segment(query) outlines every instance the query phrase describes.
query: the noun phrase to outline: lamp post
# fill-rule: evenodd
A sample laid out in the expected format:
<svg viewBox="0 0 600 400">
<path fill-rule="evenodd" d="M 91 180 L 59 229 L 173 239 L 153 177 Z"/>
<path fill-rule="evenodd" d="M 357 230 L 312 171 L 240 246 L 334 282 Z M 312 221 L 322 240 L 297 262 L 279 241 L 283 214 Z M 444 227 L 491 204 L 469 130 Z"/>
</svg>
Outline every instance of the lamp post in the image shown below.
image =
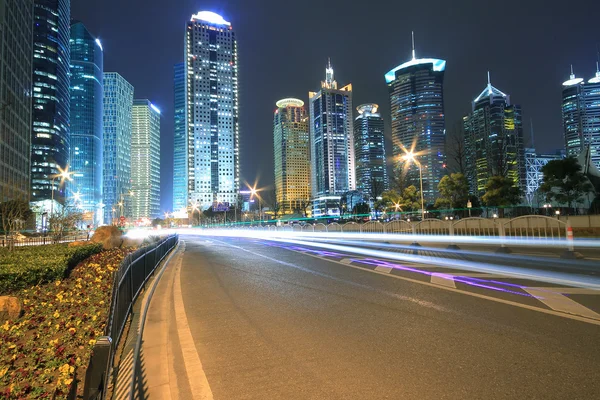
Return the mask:
<svg viewBox="0 0 600 400">
<path fill-rule="evenodd" d="M 412 161 L 418 166 L 419 170 L 420 189 L 421 205 L 422 220 L 426 219 L 425 218 L 424 199 L 423 190 L 422 171 L 422 167 L 421 163 L 417 160 L 413 152 L 411 151 L 412 152 L 407 152 L 403 157 L 406 161 L 410 162 Z"/>
<path fill-rule="evenodd" d="M 56 179 L 60 177 L 59 188 L 65 180 L 72 181 L 71 175 L 74 173 L 68 171 L 69 167 L 67 166 L 64 171 L 59 167 L 58 166 L 59 173 L 52 176 L 51 185 L 51 211 L 50 216 L 52 217 L 53 216 L 54 194 L 54 184 Z"/>
<path fill-rule="evenodd" d="M 255 187 L 250 190 L 251 192 L 251 198 L 256 195 L 257 199 L 258 197 L 259 207 L 259 222 L 262 222 L 262 214 L 261 199 L 259 195 L 257 194 L 258 192 Z"/>
</svg>

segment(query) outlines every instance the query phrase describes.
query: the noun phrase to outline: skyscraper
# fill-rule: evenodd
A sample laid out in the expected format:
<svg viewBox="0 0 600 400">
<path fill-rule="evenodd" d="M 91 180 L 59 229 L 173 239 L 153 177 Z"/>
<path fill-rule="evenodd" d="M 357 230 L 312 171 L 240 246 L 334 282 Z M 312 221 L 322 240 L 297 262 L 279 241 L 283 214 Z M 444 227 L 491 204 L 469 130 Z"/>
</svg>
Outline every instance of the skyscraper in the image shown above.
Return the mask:
<svg viewBox="0 0 600 400">
<path fill-rule="evenodd" d="M 423 193 L 426 203 L 432 204 L 437 196 L 437 185 L 446 172 L 445 167 L 446 158 L 445 153 L 445 122 L 443 88 L 444 73 L 446 65 L 446 60 L 427 58 L 419 59 L 415 57 L 414 43 L 413 39 L 412 59 L 389 71 L 385 76 L 390 96 L 392 137 L 394 164 L 394 174 L 401 175 L 406 173 L 406 184 L 415 186 L 419 189 L 419 172 L 416 164 L 402 159 L 406 152 L 413 152 L 415 159 L 422 165 L 422 175 Z"/>
<path fill-rule="evenodd" d="M 317 92 L 309 92 L 311 164 L 311 187 L 313 198 L 313 215 L 340 215 L 339 202 L 341 195 L 348 191 L 356 189 L 355 170 L 354 143 L 352 117 L 352 85 L 349 84 L 339 89 L 337 82 L 334 78 L 334 71 L 329 61 L 326 70 L 326 80 L 321 82 L 321 89 Z"/>
<path fill-rule="evenodd" d="M 131 198 L 131 217 L 135 222 L 141 218 L 157 218 L 160 213 L 160 110 L 149 101 L 150 100 L 134 100 L 132 111 L 131 158 L 131 186 L 133 194 Z"/>
<path fill-rule="evenodd" d="M 52 177 L 60 172 L 59 168 L 66 169 L 69 163 L 70 139 L 69 125 L 70 121 L 70 100 L 69 79 L 70 57 L 70 0 L 34 0 L 33 46 L 33 94 L 31 176 L 31 202 L 38 202 L 53 199 L 63 202 L 66 193 L 65 186 L 59 186 L 59 180 L 54 181 L 54 194 L 52 188 Z"/>
<path fill-rule="evenodd" d="M 283 214 L 296 212 L 303 213 L 306 204 L 310 198 L 310 175 L 308 119 L 302 100 L 292 98 L 280 99 L 276 104 L 277 108 L 274 113 L 274 167 L 276 200 L 280 208 L 279 212 Z"/>
<path fill-rule="evenodd" d="M 387 179 L 386 162 L 384 139 L 384 122 L 378 110 L 379 105 L 371 103 L 359 105 L 357 108 L 359 114 L 354 121 L 354 140 L 356 175 L 356 181 L 357 189 L 372 199 L 374 199 L 387 189 L 388 185 Z"/>
<path fill-rule="evenodd" d="M 526 189 L 526 173 L 521 108 L 519 105 L 511 105 L 509 96 L 491 85 L 488 73 L 488 83 L 485 89 L 472 101 L 472 112 L 463 119 L 465 136 L 466 150 L 467 177 L 469 181 L 471 193 L 481 195 L 485 193 L 485 186 L 490 177 L 498 175 L 510 178 L 524 193 Z"/>
<path fill-rule="evenodd" d="M 70 186 L 73 191 L 78 193 L 76 201 L 83 210 L 94 213 L 94 222 L 98 224 L 102 223 L 102 185 L 103 117 L 103 50 L 100 41 L 93 37 L 82 22 L 73 22 L 71 26 L 70 47 L 71 56 L 70 103 L 70 137 L 70 165 L 74 180 Z"/>
<path fill-rule="evenodd" d="M 104 137 L 103 150 L 103 188 L 104 222 L 111 224 L 115 218 L 122 216 L 130 217 L 131 192 L 131 149 L 132 127 L 133 86 L 119 74 L 115 72 L 105 72 L 104 77 L 104 105 L 103 128 Z"/>
<path fill-rule="evenodd" d="M 590 148 L 590 157 L 593 164 L 600 169 L 600 68 L 597 62 L 595 76 L 586 82 L 581 78 L 576 77 L 571 66 L 571 72 L 570 79 L 563 83 L 562 103 L 563 128 L 565 140 L 565 148 L 568 156 L 579 156 L 588 145 Z"/>
<path fill-rule="evenodd" d="M 31 116 L 32 101 L 31 97 L 32 75 L 32 40 L 33 0 L 0 0 L 0 59 L 0 202 L 18 199 L 28 201 L 30 185 L 31 131 L 32 127 Z"/>
<path fill-rule="evenodd" d="M 174 160 L 173 183 L 173 210 L 178 211 L 187 207 L 188 203 L 188 193 L 187 189 L 188 185 L 188 155 L 186 129 L 186 97 L 185 90 L 186 86 L 185 71 L 185 63 L 179 63 L 174 66 Z"/>
<path fill-rule="evenodd" d="M 238 53 L 236 36 L 230 23 L 217 14 L 205 10 L 192 16 L 186 27 L 185 43 L 186 115 L 186 128 L 188 173 L 187 182 L 188 199 L 185 206 L 192 204 L 205 209 L 217 203 L 236 203 L 239 186 L 239 134 L 238 111 Z"/>
</svg>

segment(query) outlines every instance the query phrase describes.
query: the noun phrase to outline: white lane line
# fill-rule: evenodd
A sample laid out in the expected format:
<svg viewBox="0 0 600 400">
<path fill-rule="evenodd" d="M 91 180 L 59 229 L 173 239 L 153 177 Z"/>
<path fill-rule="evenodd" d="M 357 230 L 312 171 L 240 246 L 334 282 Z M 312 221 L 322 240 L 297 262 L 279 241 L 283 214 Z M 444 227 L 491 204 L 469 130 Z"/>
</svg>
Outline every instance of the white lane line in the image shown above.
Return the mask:
<svg viewBox="0 0 600 400">
<path fill-rule="evenodd" d="M 355 260 L 348 258 L 344 258 L 339 261 L 339 262 L 343 264 L 348 265 L 353 261 Z M 318 257 L 321 258 L 326 259 L 323 257 Z"/>
<path fill-rule="evenodd" d="M 432 273 L 431 276 L 431 283 L 438 285 L 445 286 L 445 287 L 456 288 L 456 285 L 453 279 L 453 277 L 446 274 L 440 274 Z"/>
<path fill-rule="evenodd" d="M 194 400 L 213 400 L 213 394 L 209 385 L 190 330 L 182 296 L 181 285 L 181 278 L 182 256 L 177 260 L 176 271 L 176 275 L 174 281 L 173 293 L 176 324 L 181 350 L 192 396 Z"/>
<path fill-rule="evenodd" d="M 460 273 L 448 273 L 444 272 L 443 274 L 457 277 L 463 277 L 484 278 L 516 278 L 509 275 L 500 274 L 478 273 L 472 273 L 468 272 Z"/>
<path fill-rule="evenodd" d="M 375 268 L 375 272 L 376 271 L 387 273 L 390 273 L 393 269 L 394 268 L 390 267 L 380 265 Z"/>
<path fill-rule="evenodd" d="M 597 313 L 567 297 L 562 294 L 538 289 L 540 288 L 532 288 L 524 287 L 523 289 L 543 303 L 554 310 L 576 315 L 582 316 L 593 319 L 600 320 L 600 314 Z"/>
<path fill-rule="evenodd" d="M 545 291 L 549 291 L 557 293 L 566 294 L 572 294 L 593 295 L 600 295 L 600 290 L 580 288 L 570 287 L 536 287 L 535 289 Z"/>
</svg>

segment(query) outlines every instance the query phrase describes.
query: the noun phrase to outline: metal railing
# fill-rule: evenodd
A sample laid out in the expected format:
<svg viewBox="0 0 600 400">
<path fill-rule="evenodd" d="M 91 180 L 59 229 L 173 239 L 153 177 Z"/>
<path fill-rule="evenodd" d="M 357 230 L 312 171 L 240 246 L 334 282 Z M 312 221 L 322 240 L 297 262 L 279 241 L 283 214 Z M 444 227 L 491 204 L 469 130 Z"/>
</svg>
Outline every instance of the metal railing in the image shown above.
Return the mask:
<svg viewBox="0 0 600 400">
<path fill-rule="evenodd" d="M 66 235 L 59 238 L 51 236 L 52 235 L 19 238 L 8 238 L 4 235 L 0 236 L 0 247 L 6 247 L 11 245 L 15 247 L 43 245 L 61 243 L 65 243 L 77 241 L 87 241 L 91 237 L 86 233 L 80 233 L 82 234 Z"/>
<path fill-rule="evenodd" d="M 164 258 L 178 243 L 178 235 L 171 235 L 154 244 L 142 248 L 126 256 L 114 274 L 113 286 L 110 311 L 105 331 L 105 336 L 99 338 L 94 348 L 86 374 L 83 399 L 87 400 L 104 398 L 109 380 L 109 374 L 113 365 L 114 356 L 133 306 L 138 296 L 144 287 L 147 281 Z"/>
</svg>

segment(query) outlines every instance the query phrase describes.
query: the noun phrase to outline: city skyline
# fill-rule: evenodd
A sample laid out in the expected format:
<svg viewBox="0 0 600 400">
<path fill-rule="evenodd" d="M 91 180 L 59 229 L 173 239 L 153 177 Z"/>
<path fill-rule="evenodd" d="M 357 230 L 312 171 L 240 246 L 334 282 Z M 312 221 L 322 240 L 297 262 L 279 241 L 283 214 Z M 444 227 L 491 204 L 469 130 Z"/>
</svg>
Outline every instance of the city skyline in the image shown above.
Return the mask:
<svg viewBox="0 0 600 400">
<path fill-rule="evenodd" d="M 540 152 L 549 152 L 562 147 L 563 142 L 560 121 L 560 83 L 567 78 L 569 63 L 577 65 L 583 76 L 592 75 L 595 69 L 595 44 L 593 39 L 584 44 L 578 39 L 575 47 L 564 46 L 562 54 L 552 53 L 552 64 L 537 62 L 545 52 L 550 59 L 550 44 L 573 42 L 575 37 L 568 32 L 533 49 L 534 55 L 519 59 L 518 67 L 513 63 L 506 63 L 494 54 L 481 58 L 477 49 L 487 44 L 489 32 L 478 38 L 468 37 L 469 26 L 481 25 L 473 15 L 486 15 L 492 21 L 497 18 L 492 10 L 486 11 L 482 7 L 474 6 L 469 9 L 470 18 L 460 27 L 461 18 L 450 23 L 442 21 L 440 16 L 432 15 L 433 23 L 423 30 L 416 29 L 417 46 L 425 54 L 432 54 L 448 60 L 453 69 L 446 74 L 445 95 L 463 99 L 450 101 L 446 111 L 448 126 L 468 112 L 468 100 L 473 92 L 479 90 L 477 80 L 465 77 L 491 70 L 500 77 L 497 84 L 510 92 L 519 99 L 525 110 L 526 145 L 529 145 L 529 120 L 533 118 Z M 258 61 L 245 56 L 269 47 L 274 38 L 266 38 L 264 43 L 257 39 L 260 35 L 252 30 L 261 24 L 244 22 L 243 18 L 253 6 L 233 1 L 225 5 L 221 2 L 207 2 L 202 9 L 211 9 L 225 16 L 244 36 L 245 40 L 241 56 L 245 66 L 241 70 L 242 77 L 256 73 L 257 77 L 243 86 L 241 91 L 242 167 L 242 180 L 252 182 L 259 176 L 259 187 L 273 184 L 272 160 L 268 157 L 259 157 L 246 150 L 253 144 L 268 146 L 270 118 L 266 116 L 277 98 L 293 95 L 307 101 L 301 89 L 321 75 L 319 57 L 331 56 L 334 64 L 342 64 L 351 58 L 353 51 L 332 49 L 329 45 L 315 55 L 315 61 L 292 64 L 294 60 L 262 64 L 265 69 L 255 68 Z M 396 42 L 399 46 L 382 51 L 386 44 L 373 44 L 369 54 L 378 54 L 379 59 L 371 58 L 367 68 L 364 63 L 351 63 L 340 74 L 340 80 L 353 82 L 357 104 L 372 101 L 380 103 L 384 114 L 387 110 L 385 84 L 377 78 L 387 68 L 407 58 L 410 53 L 410 40 Z M 91 15 L 89 22 L 99 29 L 95 31 L 112 46 L 112 62 L 107 60 L 111 68 L 132 76 L 127 70 L 133 68 L 132 58 L 116 41 L 116 35 L 104 26 L 108 13 L 99 6 L 74 4 L 73 16 L 84 20 L 83 15 Z M 137 90 L 140 85 L 144 97 L 152 98 L 163 109 L 165 124 L 163 143 L 172 148 L 172 94 L 165 94 L 161 87 L 172 93 L 172 67 L 178 60 L 167 55 L 169 65 L 155 67 L 166 71 L 169 77 L 151 88 L 143 80 L 143 74 L 133 78 Z M 175 7 L 156 23 L 166 28 L 160 35 L 152 35 L 140 49 L 161 42 L 178 43 L 167 37 L 180 37 L 180 28 L 191 12 L 197 11 L 198 5 L 184 4 L 180 7 Z M 520 41 L 514 44 L 514 57 L 524 54 L 530 42 L 538 39 L 538 34 L 519 28 L 512 35 L 519 35 Z M 117 19 L 134 17 L 150 18 L 152 14 L 148 8 L 132 5 L 124 5 Z M 533 19 L 533 26 L 543 17 L 535 15 L 536 6 L 529 3 L 519 19 Z M 263 81 L 270 75 L 283 83 L 275 88 L 260 89 L 255 82 Z M 363 10 L 366 26 L 385 25 L 385 19 L 377 21 L 370 10 Z M 422 11 L 411 9 L 415 19 L 421 18 L 439 4 L 432 4 Z M 387 31 L 397 32 L 397 37 L 408 37 L 410 28 L 400 30 L 387 27 Z M 168 157 L 162 161 L 163 177 L 171 164 Z M 449 26 L 454 28 L 444 37 L 436 33 Z M 162 193 L 171 194 L 170 183 L 164 182 Z M 163 194 L 161 209 L 166 210 L 171 201 L 165 201 Z M 473 5 L 463 4 L 456 8 L 458 13 Z M 273 15 L 257 16 L 259 21 L 265 18 L 276 20 Z M 353 39 L 357 35 L 351 30 L 342 30 Z M 306 71 L 302 77 L 297 72 L 300 65 Z M 452 45 L 451 40 L 462 42 L 460 46 Z M 283 76 L 294 76 L 293 80 L 280 79 Z M 386 121 L 386 138 L 391 133 Z M 544 11 L 552 14 L 552 5 Z M 164 146 L 164 153 L 168 153 L 168 147 Z M 508 21 L 511 26 L 519 24 Z M 576 26 L 587 26 L 581 22 Z M 172 180 L 167 173 L 165 179 Z M 350 18 L 357 18 L 354 12 Z M 250 92 L 254 98 L 249 101 Z M 477 55 L 467 57 L 468 53 Z"/>
</svg>

